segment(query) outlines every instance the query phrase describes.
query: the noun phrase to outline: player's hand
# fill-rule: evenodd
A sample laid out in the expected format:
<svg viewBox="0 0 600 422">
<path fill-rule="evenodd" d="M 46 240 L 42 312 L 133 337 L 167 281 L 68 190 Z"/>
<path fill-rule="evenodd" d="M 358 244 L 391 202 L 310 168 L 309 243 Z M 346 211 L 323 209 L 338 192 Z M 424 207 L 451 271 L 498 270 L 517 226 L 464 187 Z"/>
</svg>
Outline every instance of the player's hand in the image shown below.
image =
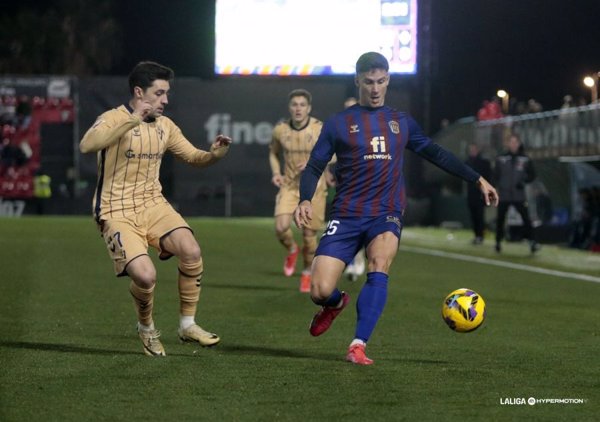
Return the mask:
<svg viewBox="0 0 600 422">
<path fill-rule="evenodd" d="M 273 184 L 277 187 L 281 187 L 284 179 L 282 175 L 278 174 L 274 174 L 271 180 Z"/>
<path fill-rule="evenodd" d="M 219 134 L 215 139 L 213 143 L 210 148 L 211 153 L 218 158 L 222 158 L 228 153 L 230 144 L 232 143 L 232 139 L 226 136 Z"/>
<path fill-rule="evenodd" d="M 310 227 L 312 220 L 312 205 L 310 201 L 304 200 L 299 204 L 295 210 L 293 215 L 295 224 L 299 228 Z"/>
<path fill-rule="evenodd" d="M 133 109 L 132 114 L 139 117 L 142 121 L 146 119 L 153 111 L 152 105 L 147 101 L 145 101 L 139 98 L 134 98 L 131 104 Z"/>
<path fill-rule="evenodd" d="M 487 206 L 493 205 L 494 207 L 498 207 L 499 196 L 495 188 L 481 176 L 477 182 L 477 183 L 483 195 L 484 200 Z"/>
</svg>

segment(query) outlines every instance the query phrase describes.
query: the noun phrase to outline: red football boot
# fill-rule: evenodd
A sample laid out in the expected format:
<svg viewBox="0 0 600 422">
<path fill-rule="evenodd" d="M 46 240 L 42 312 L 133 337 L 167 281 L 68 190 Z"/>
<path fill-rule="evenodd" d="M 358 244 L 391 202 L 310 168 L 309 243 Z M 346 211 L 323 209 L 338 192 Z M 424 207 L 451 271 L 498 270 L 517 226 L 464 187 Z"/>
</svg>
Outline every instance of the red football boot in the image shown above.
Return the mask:
<svg viewBox="0 0 600 422">
<path fill-rule="evenodd" d="M 310 293 L 311 287 L 311 273 L 309 272 L 302 272 L 300 279 L 300 286 L 299 288 L 300 292 L 305 293 Z"/>
<path fill-rule="evenodd" d="M 327 307 L 323 306 L 312 319 L 309 330 L 312 336 L 318 336 L 322 334 L 329 329 L 334 320 L 348 304 L 350 300 L 349 294 L 342 292 L 342 303 L 339 308 Z"/>
<path fill-rule="evenodd" d="M 374 361 L 366 356 L 365 351 L 365 345 L 361 344 L 356 344 L 349 347 L 346 357 L 346 361 L 356 364 L 361 365 L 370 365 L 374 363 Z"/>
<path fill-rule="evenodd" d="M 287 256 L 284 263 L 284 274 L 289 277 L 289 276 L 293 275 L 294 271 L 295 271 L 296 263 L 299 252 L 299 249 L 296 245 L 296 248 L 294 252 L 290 252 Z"/>
</svg>

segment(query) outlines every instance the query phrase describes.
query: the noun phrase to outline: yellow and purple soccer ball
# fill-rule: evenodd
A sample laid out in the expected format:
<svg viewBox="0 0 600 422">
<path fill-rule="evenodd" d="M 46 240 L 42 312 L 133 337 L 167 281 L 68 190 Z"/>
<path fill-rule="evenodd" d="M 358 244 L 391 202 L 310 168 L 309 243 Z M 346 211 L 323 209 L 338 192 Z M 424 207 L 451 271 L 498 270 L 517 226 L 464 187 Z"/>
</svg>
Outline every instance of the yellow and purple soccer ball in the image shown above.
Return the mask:
<svg viewBox="0 0 600 422">
<path fill-rule="evenodd" d="M 485 307 L 485 303 L 482 297 L 475 291 L 465 288 L 461 288 L 450 293 L 444 300 L 442 307 L 442 316 L 447 325 L 454 331 L 463 333 L 470 332 L 478 328 L 484 321 L 486 312 Z"/>
</svg>

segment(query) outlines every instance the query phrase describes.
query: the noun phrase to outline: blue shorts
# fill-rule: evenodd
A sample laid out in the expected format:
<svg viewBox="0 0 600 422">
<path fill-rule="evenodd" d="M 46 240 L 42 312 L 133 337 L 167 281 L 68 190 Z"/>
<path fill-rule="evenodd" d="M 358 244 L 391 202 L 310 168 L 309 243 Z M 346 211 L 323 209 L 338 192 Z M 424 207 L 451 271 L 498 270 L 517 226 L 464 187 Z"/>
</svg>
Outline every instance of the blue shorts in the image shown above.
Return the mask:
<svg viewBox="0 0 600 422">
<path fill-rule="evenodd" d="M 314 256 L 322 255 L 334 257 L 341 260 L 346 264 L 350 263 L 354 257 L 361 248 L 366 246 L 378 235 L 385 232 L 391 232 L 400 239 L 403 225 L 402 215 L 400 213 L 374 217 L 366 217 L 334 218 L 329 221 L 320 241 Z"/>
</svg>

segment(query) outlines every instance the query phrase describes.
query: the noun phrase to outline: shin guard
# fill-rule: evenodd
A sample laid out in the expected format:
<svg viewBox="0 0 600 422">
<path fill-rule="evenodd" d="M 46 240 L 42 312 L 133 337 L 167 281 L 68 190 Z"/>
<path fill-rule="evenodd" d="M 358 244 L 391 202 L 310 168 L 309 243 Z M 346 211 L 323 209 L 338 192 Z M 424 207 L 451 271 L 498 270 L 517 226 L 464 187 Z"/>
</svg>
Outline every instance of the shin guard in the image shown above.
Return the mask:
<svg viewBox="0 0 600 422">
<path fill-rule="evenodd" d="M 293 233 L 290 227 L 286 231 L 282 232 L 277 232 L 276 234 L 279 241 L 286 249 L 287 251 L 291 250 L 295 243 L 293 236 Z"/>
<path fill-rule="evenodd" d="M 303 233 L 303 244 L 304 242 L 303 251 L 304 269 L 310 269 L 314 258 L 315 252 L 317 248 L 317 237 L 315 231 L 310 234 Z"/>
<path fill-rule="evenodd" d="M 203 261 L 201 256 L 199 260 L 193 263 L 188 263 L 180 262 L 179 267 L 178 284 L 180 300 L 180 314 L 183 316 L 195 316 L 201 290 L 201 282 L 203 274 Z"/>
<path fill-rule="evenodd" d="M 131 282 L 129 288 L 130 293 L 133 298 L 136 311 L 139 323 L 149 327 L 153 322 L 152 313 L 153 309 L 154 285 L 149 289 L 144 289 L 140 287 L 132 281 Z"/>
</svg>

